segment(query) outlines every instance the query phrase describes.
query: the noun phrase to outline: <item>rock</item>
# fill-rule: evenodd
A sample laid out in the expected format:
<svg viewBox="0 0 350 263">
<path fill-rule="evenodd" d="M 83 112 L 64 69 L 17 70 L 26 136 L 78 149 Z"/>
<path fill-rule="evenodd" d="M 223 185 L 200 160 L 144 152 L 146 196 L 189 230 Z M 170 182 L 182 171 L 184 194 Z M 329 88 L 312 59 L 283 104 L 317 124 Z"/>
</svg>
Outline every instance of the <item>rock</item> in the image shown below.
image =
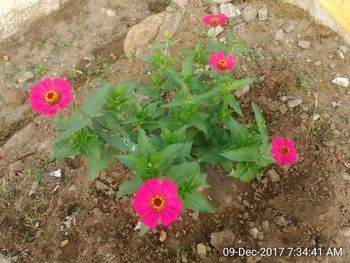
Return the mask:
<svg viewBox="0 0 350 263">
<path fill-rule="evenodd" d="M 274 38 L 276 41 L 280 41 L 284 40 L 284 33 L 282 29 L 280 29 L 275 33 Z"/>
<path fill-rule="evenodd" d="M 9 167 L 10 171 L 14 172 L 18 172 L 23 170 L 24 168 L 24 163 L 20 160 L 19 160 L 9 165 Z"/>
<path fill-rule="evenodd" d="M 161 230 L 160 233 L 160 237 L 159 238 L 160 242 L 164 242 L 167 238 L 167 232 L 166 232 L 163 230 Z"/>
<path fill-rule="evenodd" d="M 219 14 L 220 12 L 220 8 L 216 5 L 211 5 L 209 9 L 210 11 L 210 13 L 215 14 Z"/>
<path fill-rule="evenodd" d="M 177 6 L 181 8 L 185 8 L 188 2 L 188 0 L 172 0 L 173 3 Z"/>
<path fill-rule="evenodd" d="M 339 77 L 335 78 L 333 81 L 332 79 L 332 83 L 336 84 L 343 87 L 348 87 L 349 84 L 349 80 L 346 78 L 342 77 Z"/>
<path fill-rule="evenodd" d="M 266 21 L 268 18 L 268 12 L 266 6 L 264 6 L 264 7 L 258 10 L 258 20 L 262 21 Z"/>
<path fill-rule="evenodd" d="M 35 194 L 37 189 L 39 185 L 39 182 L 38 181 L 34 181 L 31 186 L 31 188 L 29 192 L 29 196 L 31 196 Z"/>
<path fill-rule="evenodd" d="M 341 46 L 340 45 L 339 50 L 341 50 L 344 54 L 348 52 L 348 48 L 345 46 Z"/>
<path fill-rule="evenodd" d="M 296 27 L 297 22 L 295 21 L 288 21 L 287 24 L 284 25 L 283 28 L 286 33 L 290 33 L 294 31 Z"/>
<path fill-rule="evenodd" d="M 278 173 L 273 169 L 270 169 L 267 173 L 268 176 L 271 182 L 276 182 L 280 181 L 280 177 Z"/>
<path fill-rule="evenodd" d="M 275 224 L 279 226 L 287 226 L 287 223 L 284 217 L 282 216 L 277 216 L 275 219 Z"/>
<path fill-rule="evenodd" d="M 288 107 L 290 108 L 294 108 L 298 106 L 302 103 L 302 100 L 300 99 L 297 99 L 293 100 L 289 100 L 287 104 Z"/>
<path fill-rule="evenodd" d="M 314 67 L 315 65 L 317 67 L 322 65 L 322 62 L 320 61 L 315 61 L 314 63 Z"/>
<path fill-rule="evenodd" d="M 100 181 L 96 181 L 96 183 L 95 183 L 97 191 L 104 193 L 109 190 L 110 187 L 102 182 Z"/>
<path fill-rule="evenodd" d="M 285 114 L 288 110 L 287 106 L 284 104 L 283 104 L 279 106 L 278 109 L 282 114 Z"/>
<path fill-rule="evenodd" d="M 245 7 L 242 12 L 242 17 L 245 22 L 250 22 L 256 19 L 257 15 L 257 10 L 251 5 L 249 5 Z"/>
<path fill-rule="evenodd" d="M 11 263 L 11 260 L 10 259 L 6 257 L 1 254 L 0 255 L 0 263 Z"/>
<path fill-rule="evenodd" d="M 236 9 L 234 5 L 230 3 L 224 3 L 226 4 L 221 4 L 220 7 L 220 13 L 225 15 L 229 18 L 235 17 L 237 16 Z"/>
<path fill-rule="evenodd" d="M 184 252 L 181 256 L 181 259 L 182 263 L 187 263 L 188 262 L 187 257 L 187 256 Z"/>
<path fill-rule="evenodd" d="M 222 252 L 222 249 L 231 245 L 233 245 L 233 243 L 235 239 L 235 234 L 230 230 L 226 230 L 224 231 L 212 233 L 210 235 L 210 244 L 220 252 Z"/>
<path fill-rule="evenodd" d="M 331 104 L 332 107 L 335 108 L 340 107 L 340 104 L 342 104 L 338 101 L 332 101 Z"/>
<path fill-rule="evenodd" d="M 8 106 L 15 107 L 21 105 L 26 101 L 27 97 L 26 93 L 22 90 L 17 88 L 13 88 L 5 90 L 3 95 L 5 104 Z"/>
<path fill-rule="evenodd" d="M 208 31 L 208 36 L 211 37 L 215 37 L 217 36 L 225 30 L 219 25 L 215 27 L 211 27 Z"/>
<path fill-rule="evenodd" d="M 96 57 L 92 54 L 87 54 L 86 56 L 85 54 L 84 60 L 91 62 L 95 61 Z"/>
<path fill-rule="evenodd" d="M 179 12 L 175 12 L 177 13 L 168 13 L 165 17 L 162 25 L 160 26 L 158 35 L 156 38 L 157 41 L 160 42 L 164 41 L 172 37 L 176 32 L 182 19 L 182 14 Z"/>
<path fill-rule="evenodd" d="M 197 252 L 200 257 L 206 257 L 206 245 L 202 243 L 198 244 L 197 245 Z"/>
<path fill-rule="evenodd" d="M 262 222 L 262 228 L 266 233 L 269 229 L 269 222 L 270 221 L 266 220 Z"/>
<path fill-rule="evenodd" d="M 208 1 L 213 2 L 219 4 L 223 4 L 231 2 L 233 0 L 210 0 Z"/>
<path fill-rule="evenodd" d="M 302 41 L 298 41 L 298 47 L 303 48 L 301 49 L 306 49 L 310 48 L 311 44 L 311 42 L 309 41 L 300 40 Z"/>
<path fill-rule="evenodd" d="M 69 241 L 70 240 L 65 239 L 67 240 L 63 240 L 61 243 L 61 247 L 64 247 L 68 245 Z"/>
<path fill-rule="evenodd" d="M 288 100 L 287 96 L 283 96 L 279 98 L 280 100 L 280 101 L 284 102 Z"/>
<path fill-rule="evenodd" d="M 116 14 L 113 10 L 105 8 L 101 8 L 101 12 L 105 15 L 109 16 L 107 17 L 112 17 L 116 16 Z"/>
<path fill-rule="evenodd" d="M 135 53 L 138 48 L 145 48 L 157 37 L 159 30 L 163 23 L 166 16 L 171 14 L 167 12 L 163 12 L 148 17 L 138 24 L 130 28 L 128 32 L 124 41 L 124 51 L 127 58 L 131 58 Z"/>
<path fill-rule="evenodd" d="M 350 180 L 350 176 L 347 172 L 343 172 L 342 175 L 342 176 L 344 179 L 345 180 L 349 181 Z"/>
<path fill-rule="evenodd" d="M 250 89 L 249 85 L 247 85 L 237 90 L 235 90 L 234 95 L 238 98 L 244 97 L 249 91 Z"/>
<path fill-rule="evenodd" d="M 314 120 L 312 121 L 316 121 L 320 118 L 320 114 L 314 114 L 312 118 Z"/>
<path fill-rule="evenodd" d="M 193 211 L 195 212 L 191 213 L 191 218 L 192 216 L 193 220 L 197 221 L 199 218 L 199 212 L 197 211 Z"/>
<path fill-rule="evenodd" d="M 25 72 L 19 75 L 17 78 L 18 83 L 22 83 L 25 82 L 30 79 L 34 77 L 33 73 L 29 71 L 28 71 L 26 72 Z"/>
<path fill-rule="evenodd" d="M 345 58 L 344 54 L 339 48 L 336 52 L 338 57 L 342 60 L 346 59 Z"/>
<path fill-rule="evenodd" d="M 257 239 L 258 238 L 259 230 L 256 228 L 251 228 L 249 231 L 250 235 L 253 236 L 254 239 Z"/>
</svg>

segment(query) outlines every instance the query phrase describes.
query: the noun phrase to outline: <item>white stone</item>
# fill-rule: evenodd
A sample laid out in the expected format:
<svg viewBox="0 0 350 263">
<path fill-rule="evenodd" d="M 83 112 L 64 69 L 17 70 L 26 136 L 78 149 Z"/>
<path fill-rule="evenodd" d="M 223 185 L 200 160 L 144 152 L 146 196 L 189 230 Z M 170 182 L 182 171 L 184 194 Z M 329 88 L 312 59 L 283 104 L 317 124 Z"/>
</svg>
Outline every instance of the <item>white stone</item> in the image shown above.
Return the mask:
<svg viewBox="0 0 350 263">
<path fill-rule="evenodd" d="M 349 80 L 346 78 L 342 77 L 339 77 L 335 78 L 333 81 L 332 79 L 332 83 L 336 84 L 343 87 L 348 87 L 349 84 Z"/>
<path fill-rule="evenodd" d="M 251 228 L 249 231 L 249 233 L 254 237 L 252 238 L 256 239 L 258 238 L 259 230 L 257 228 Z"/>
<path fill-rule="evenodd" d="M 229 3 L 224 3 L 226 4 L 221 4 L 220 7 L 220 13 L 225 15 L 230 18 L 232 17 L 236 17 L 237 16 L 236 9 L 233 4 Z"/>
<path fill-rule="evenodd" d="M 208 36 L 211 37 L 215 37 L 222 33 L 225 30 L 219 25 L 215 27 L 211 27 L 208 31 Z"/>
<path fill-rule="evenodd" d="M 300 40 L 302 41 L 298 41 L 298 47 L 303 48 L 301 49 L 306 49 L 310 48 L 311 44 L 311 42 L 309 41 Z"/>
<path fill-rule="evenodd" d="M 276 182 L 280 181 L 280 177 L 278 173 L 273 169 L 270 169 L 267 173 L 268 176 L 271 182 Z"/>
<path fill-rule="evenodd" d="M 22 83 L 32 78 L 33 78 L 33 73 L 29 71 L 25 72 L 19 75 L 18 78 L 18 83 Z"/>
<path fill-rule="evenodd" d="M 0 41 L 11 36 L 20 31 L 25 29 L 25 27 L 29 26 L 32 22 L 41 17 L 48 15 L 61 7 L 65 3 L 70 0 L 0 0 Z"/>
<path fill-rule="evenodd" d="M 188 2 L 188 0 L 172 0 L 175 4 L 181 8 L 185 8 Z"/>
<path fill-rule="evenodd" d="M 348 52 L 348 48 L 345 46 L 340 46 L 339 48 L 344 54 Z"/>
<path fill-rule="evenodd" d="M 275 33 L 274 38 L 277 42 L 278 41 L 284 40 L 284 33 L 282 29 L 280 29 Z"/>
<path fill-rule="evenodd" d="M 338 57 L 343 60 L 344 59 L 345 59 L 344 53 L 339 49 L 338 49 L 336 53 L 337 53 Z"/>
<path fill-rule="evenodd" d="M 268 12 L 266 7 L 264 7 L 258 10 L 258 19 L 261 21 L 266 21 L 268 18 Z"/>
<path fill-rule="evenodd" d="M 249 5 L 243 9 L 242 14 L 243 20 L 246 22 L 250 22 L 256 19 L 257 15 L 257 10 L 251 5 Z"/>
<path fill-rule="evenodd" d="M 102 7 L 101 12 L 109 17 L 113 17 L 117 15 L 116 14 L 113 10 L 104 8 L 103 9 Z"/>
<path fill-rule="evenodd" d="M 314 122 L 315 121 L 319 119 L 320 118 L 320 114 L 314 114 L 313 117 Z"/>
<path fill-rule="evenodd" d="M 235 89 L 234 95 L 238 98 L 244 97 L 249 91 L 250 89 L 251 88 L 247 85 L 243 87 L 236 90 Z"/>
<path fill-rule="evenodd" d="M 131 58 L 135 53 L 138 48 L 145 48 L 157 37 L 159 30 L 163 23 L 165 17 L 171 13 L 165 12 L 161 12 L 163 13 L 156 14 L 148 17 L 138 24 L 130 28 L 128 32 L 124 41 L 124 51 L 127 58 Z"/>
<path fill-rule="evenodd" d="M 197 252 L 200 257 L 206 257 L 206 251 L 207 253 L 206 249 L 206 245 L 202 243 L 198 244 L 197 245 Z"/>
<path fill-rule="evenodd" d="M 294 99 L 296 100 L 292 100 L 288 101 L 287 105 L 289 108 L 293 108 L 299 106 L 302 102 L 302 100 L 300 99 Z"/>
</svg>

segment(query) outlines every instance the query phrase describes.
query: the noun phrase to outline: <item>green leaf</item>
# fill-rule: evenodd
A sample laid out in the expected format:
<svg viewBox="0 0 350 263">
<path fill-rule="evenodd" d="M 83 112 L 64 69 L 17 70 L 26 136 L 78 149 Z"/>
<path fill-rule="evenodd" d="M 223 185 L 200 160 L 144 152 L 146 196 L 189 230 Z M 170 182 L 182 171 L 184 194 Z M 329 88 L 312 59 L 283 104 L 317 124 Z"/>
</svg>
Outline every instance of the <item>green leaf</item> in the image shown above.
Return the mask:
<svg viewBox="0 0 350 263">
<path fill-rule="evenodd" d="M 151 157 L 156 151 L 152 143 L 151 139 L 147 136 L 143 130 L 140 130 L 139 133 L 137 149 L 137 154 L 139 154 L 147 158 Z"/>
<path fill-rule="evenodd" d="M 148 226 L 144 225 L 146 224 L 141 223 L 140 232 L 140 236 L 142 236 L 149 230 Z"/>
<path fill-rule="evenodd" d="M 237 149 L 233 149 L 223 153 L 221 153 L 221 155 L 230 160 L 237 161 L 254 161 L 259 159 L 258 147 L 256 146 L 249 146 L 247 147 L 242 147 Z"/>
<path fill-rule="evenodd" d="M 225 81 L 223 84 L 225 85 L 221 85 L 217 88 L 220 90 L 225 92 L 230 91 L 230 92 L 245 86 L 248 85 L 252 84 L 255 80 L 255 78 L 245 78 L 243 79 L 235 80 L 231 80 Z"/>
<path fill-rule="evenodd" d="M 207 42 L 207 46 L 206 47 L 209 52 L 213 53 L 219 51 L 223 51 L 224 53 L 228 53 L 229 50 L 228 49 L 227 45 L 226 45 L 223 43 L 219 42 L 215 39 L 212 38 Z"/>
<path fill-rule="evenodd" d="M 136 175 L 134 175 L 130 181 L 124 181 L 119 187 L 119 189 L 117 193 L 116 194 L 116 199 L 118 199 L 122 197 L 123 196 L 133 194 L 137 191 L 142 184 L 143 182 L 141 177 Z"/>
<path fill-rule="evenodd" d="M 247 128 L 243 125 L 239 123 L 234 119 L 231 117 L 227 119 L 227 120 L 225 123 L 226 127 L 227 127 L 231 134 L 231 142 L 232 146 L 241 146 L 245 144 L 247 140 L 248 136 L 248 132 Z"/>
<path fill-rule="evenodd" d="M 261 109 L 253 102 L 252 101 L 252 106 L 255 116 L 255 117 L 259 132 L 261 136 L 262 140 L 263 143 L 267 143 L 268 137 L 268 130 L 264 119 L 262 113 Z"/>
<path fill-rule="evenodd" d="M 194 173 L 198 173 L 200 169 L 199 164 L 195 162 L 188 162 L 173 166 L 168 170 L 166 177 L 170 179 L 179 187 L 181 187 Z"/>
<path fill-rule="evenodd" d="M 193 69 L 193 56 L 190 56 L 184 61 L 182 71 L 182 76 L 187 77 L 192 75 Z"/>
<path fill-rule="evenodd" d="M 179 150 L 183 147 L 182 143 L 178 144 L 174 144 L 166 146 L 165 148 L 160 151 L 156 152 L 150 159 L 151 163 L 155 165 L 159 170 L 162 173 L 165 168 L 169 167 L 172 163 L 173 161 L 178 155 Z"/>
<path fill-rule="evenodd" d="M 76 148 L 71 144 L 70 139 L 66 139 L 58 142 L 55 142 L 51 156 L 55 158 L 62 158 L 67 157 L 74 156 L 79 154 L 79 150 Z"/>
<path fill-rule="evenodd" d="M 133 169 L 142 174 L 144 173 L 148 163 L 148 160 L 145 158 L 144 157 L 133 154 L 128 154 L 130 155 L 119 155 L 115 157 L 122 163 L 131 169 Z"/>
<path fill-rule="evenodd" d="M 79 145 L 79 149 L 81 153 L 87 157 L 89 159 L 100 159 L 101 157 L 102 143 L 95 137 L 90 137 L 87 142 L 81 145 Z"/>
<path fill-rule="evenodd" d="M 188 122 L 189 125 L 192 126 L 193 126 L 202 131 L 206 134 L 208 133 L 207 130 L 207 126 L 205 120 L 205 118 L 201 118 L 199 115 L 193 115 Z"/>
<path fill-rule="evenodd" d="M 203 198 L 198 192 L 194 191 L 189 191 L 191 192 L 185 192 L 183 195 L 183 199 L 185 207 L 189 207 L 195 211 L 212 213 L 215 211 L 213 209 L 206 199 Z"/>
<path fill-rule="evenodd" d="M 78 131 L 87 126 L 90 122 L 90 118 L 82 113 L 76 113 L 72 118 L 68 120 L 65 126 L 65 130 L 59 132 L 57 137 L 56 140 L 57 142 L 62 140 L 70 136 L 74 133 Z"/>
<path fill-rule="evenodd" d="M 97 91 L 90 94 L 86 97 L 80 109 L 90 117 L 92 118 L 96 116 L 101 110 L 103 105 L 105 102 L 105 98 L 110 90 L 112 89 L 111 85 L 104 81 L 100 81 L 99 86 L 100 84 L 100 87 Z"/>
<path fill-rule="evenodd" d="M 131 152 L 132 145 L 128 145 L 125 143 L 125 139 L 118 137 L 118 135 L 114 135 L 110 133 L 101 133 L 99 136 L 107 143 L 112 147 L 118 150 L 123 151 Z"/>
<path fill-rule="evenodd" d="M 224 99 L 225 103 L 226 103 L 238 114 L 242 117 L 243 117 L 243 114 L 239 103 L 235 97 L 231 95 Z"/>
<path fill-rule="evenodd" d="M 110 147 L 104 152 L 104 153 L 101 159 L 99 159 L 87 158 L 88 162 L 88 166 L 87 168 L 89 177 L 94 180 L 99 172 L 103 170 L 109 166 L 112 161 L 112 158 L 114 153 L 114 149 Z"/>
</svg>

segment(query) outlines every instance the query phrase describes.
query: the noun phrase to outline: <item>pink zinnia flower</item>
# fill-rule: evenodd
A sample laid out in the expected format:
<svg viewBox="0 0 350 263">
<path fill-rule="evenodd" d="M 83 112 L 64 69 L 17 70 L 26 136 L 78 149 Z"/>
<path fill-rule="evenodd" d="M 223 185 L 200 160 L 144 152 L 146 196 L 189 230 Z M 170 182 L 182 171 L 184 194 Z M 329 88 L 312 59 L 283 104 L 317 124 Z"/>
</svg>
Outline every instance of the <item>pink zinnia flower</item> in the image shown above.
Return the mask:
<svg viewBox="0 0 350 263">
<path fill-rule="evenodd" d="M 270 151 L 274 158 L 276 162 L 283 165 L 286 164 L 293 164 L 297 162 L 297 153 L 294 144 L 293 140 L 291 139 L 279 137 L 274 139 L 273 138 L 271 151 Z"/>
<path fill-rule="evenodd" d="M 209 64 L 216 70 L 219 72 L 223 72 L 232 70 L 235 66 L 235 59 L 233 56 L 229 55 L 226 56 L 225 53 L 221 52 L 216 52 L 215 54 L 211 56 L 209 60 Z"/>
<path fill-rule="evenodd" d="M 228 22 L 228 17 L 223 14 L 209 14 L 211 15 L 207 15 L 202 18 L 202 22 L 205 24 L 211 25 L 212 26 L 216 26 L 220 25 L 225 24 Z"/>
<path fill-rule="evenodd" d="M 35 85 L 32 89 L 30 95 L 30 100 L 32 107 L 35 112 L 39 112 L 45 115 L 51 116 L 55 116 L 59 108 L 60 109 L 65 109 L 68 105 L 72 103 L 71 84 L 67 80 L 60 78 L 53 79 L 47 78 L 40 82 Z"/>
<path fill-rule="evenodd" d="M 177 188 L 175 184 L 168 179 L 161 180 L 159 179 L 149 179 L 143 183 L 143 184 L 136 193 L 135 197 L 133 201 L 133 208 L 138 214 L 141 219 L 142 223 L 146 225 L 151 228 L 155 228 L 161 219 L 162 225 L 167 226 L 176 221 L 181 212 L 182 208 L 182 204 L 181 200 L 177 196 Z"/>
</svg>

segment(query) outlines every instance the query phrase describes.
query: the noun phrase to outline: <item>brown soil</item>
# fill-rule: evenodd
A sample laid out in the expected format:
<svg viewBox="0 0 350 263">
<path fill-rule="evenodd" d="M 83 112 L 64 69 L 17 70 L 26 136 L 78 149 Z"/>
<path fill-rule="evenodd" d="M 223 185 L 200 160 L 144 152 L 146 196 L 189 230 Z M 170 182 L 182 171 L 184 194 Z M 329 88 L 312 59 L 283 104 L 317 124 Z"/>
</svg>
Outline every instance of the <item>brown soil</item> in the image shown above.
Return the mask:
<svg viewBox="0 0 350 263">
<path fill-rule="evenodd" d="M 269 12 L 269 21 L 239 22 L 236 26 L 227 26 L 225 32 L 234 31 L 238 38 L 255 51 L 253 56 L 239 56 L 241 68 L 236 75 L 256 76 L 257 80 L 246 97 L 241 100 L 246 120 L 253 119 L 249 104 L 254 100 L 262 107 L 272 136 L 282 136 L 294 138 L 299 154 L 299 162 L 291 167 L 273 166 L 281 177 L 280 182 L 271 182 L 267 177 L 251 184 L 245 184 L 227 177 L 219 167 L 207 167 L 209 184 L 213 186 L 204 192 L 210 199 L 216 210 L 215 214 L 195 213 L 186 210 L 179 220 L 167 229 L 167 238 L 165 242 L 159 242 L 160 229 L 148 233 L 141 237 L 134 229 L 138 220 L 131 207 L 131 197 L 125 197 L 115 202 L 114 194 L 123 180 L 127 179 L 131 172 L 116 161 L 93 182 L 88 179 L 84 160 L 77 158 L 60 161 L 49 159 L 48 154 L 50 139 L 54 135 L 53 122 L 40 116 L 23 129 L 18 129 L 4 140 L 0 152 L 0 253 L 12 258 L 14 262 L 181 262 L 186 258 L 188 262 L 259 262 L 263 263 L 286 262 L 350 262 L 350 231 L 349 182 L 342 175 L 349 172 L 350 153 L 349 148 L 350 127 L 348 122 L 350 97 L 347 89 L 333 85 L 330 81 L 337 75 L 349 77 L 350 67 L 349 53 L 343 61 L 337 58 L 336 51 L 343 43 L 339 37 L 328 29 L 317 25 L 304 13 L 292 7 L 269 1 L 254 1 L 254 5 L 258 8 L 266 4 Z M 265 247 L 343 247 L 343 257 L 225 257 L 210 244 L 210 233 L 231 229 L 235 235 L 235 242 L 226 246 L 250 248 Z M 111 47 L 121 47 L 121 38 L 115 42 L 105 43 L 106 49 L 95 49 L 94 55 L 118 53 L 117 60 L 109 59 L 110 66 L 104 77 L 113 83 L 126 79 L 142 81 L 147 71 L 145 64 L 138 60 L 127 60 Z M 207 12 L 207 8 L 192 1 L 175 37 L 179 40 L 177 47 L 193 47 L 197 39 L 193 24 L 198 25 L 198 18 Z M 290 109 L 283 115 L 279 109 L 283 103 L 278 99 L 285 94 L 303 99 L 302 107 Z M 87 93 L 86 81 L 94 85 L 96 76 L 84 76 L 75 80 L 76 92 L 80 98 Z M 297 21 L 295 31 L 285 34 L 285 40 L 276 42 L 273 37 L 276 31 L 291 20 Z M 23 171 L 15 173 L 9 171 L 9 165 L 16 160 L 22 160 L 25 164 Z M 200 258 L 196 248 L 199 243 L 205 243 L 208 249 L 206 258 Z M 265 234 L 262 240 L 254 239 L 248 231 L 255 227 Z M 298 40 L 312 40 L 312 46 L 305 51 L 297 46 Z M 59 168 L 63 171 L 63 179 L 53 179 L 47 174 Z M 74 23 L 79 14 L 70 13 L 66 24 Z M 286 223 L 283 227 L 275 223 L 279 216 L 284 216 Z M 339 108 L 330 107 L 331 101 L 342 100 Z M 0 49 L 5 54 L 11 51 L 11 46 Z M 83 68 L 87 62 L 81 57 L 79 65 Z M 316 112 L 321 118 L 313 122 L 312 117 Z M 268 228 L 262 226 L 267 219 L 269 223 Z M 321 66 L 315 66 L 314 61 L 321 61 Z M 31 188 L 36 190 L 29 196 Z M 77 4 L 77 11 L 82 6 Z M 35 27 L 44 26 L 39 23 Z"/>
</svg>

